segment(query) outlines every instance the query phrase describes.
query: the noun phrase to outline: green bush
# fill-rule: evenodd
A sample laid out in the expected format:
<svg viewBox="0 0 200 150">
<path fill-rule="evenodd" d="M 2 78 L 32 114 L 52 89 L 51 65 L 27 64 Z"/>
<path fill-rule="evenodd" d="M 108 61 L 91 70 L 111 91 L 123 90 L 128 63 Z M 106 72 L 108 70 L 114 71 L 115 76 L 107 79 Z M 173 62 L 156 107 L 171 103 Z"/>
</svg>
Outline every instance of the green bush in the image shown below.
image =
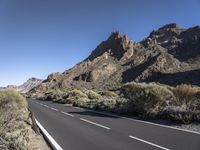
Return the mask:
<svg viewBox="0 0 200 150">
<path fill-rule="evenodd" d="M 85 94 L 87 94 L 88 98 L 91 99 L 100 99 L 101 97 L 101 95 L 91 90 L 87 90 L 86 92 L 85 90 Z"/>
<path fill-rule="evenodd" d="M 88 98 L 87 94 L 86 94 L 79 90 L 75 89 L 69 92 L 69 98 L 74 99 L 87 98 Z"/>
<path fill-rule="evenodd" d="M 87 98 L 83 97 L 79 97 L 78 99 L 74 99 L 73 102 L 73 106 L 86 107 L 87 109 L 88 105 L 88 102 L 91 101 Z"/>
<path fill-rule="evenodd" d="M 102 94 L 100 95 L 107 97 L 112 97 L 113 98 L 118 97 L 118 94 L 114 93 L 116 92 L 110 91 L 104 91 L 99 93 Z"/>
<path fill-rule="evenodd" d="M 122 89 L 124 96 L 129 99 L 128 104 L 128 109 L 129 113 L 134 114 L 141 116 L 152 116 L 157 115 L 158 112 L 159 114 L 159 109 L 165 105 L 167 101 L 170 101 L 175 98 L 174 97 L 173 93 L 168 89 L 164 86 L 157 85 L 155 84 L 135 83 L 131 83 L 123 86 Z"/>
<path fill-rule="evenodd" d="M 61 90 L 57 89 L 55 90 L 51 90 L 46 92 L 45 95 L 45 100 L 54 101 L 55 102 L 61 100 L 62 100 L 63 94 L 64 94 Z"/>
<path fill-rule="evenodd" d="M 3 107 L 5 105 L 11 103 L 9 104 L 16 103 L 20 108 L 24 108 L 27 107 L 27 102 L 25 98 L 17 92 L 13 90 L 0 90 L 0 107 Z"/>
</svg>

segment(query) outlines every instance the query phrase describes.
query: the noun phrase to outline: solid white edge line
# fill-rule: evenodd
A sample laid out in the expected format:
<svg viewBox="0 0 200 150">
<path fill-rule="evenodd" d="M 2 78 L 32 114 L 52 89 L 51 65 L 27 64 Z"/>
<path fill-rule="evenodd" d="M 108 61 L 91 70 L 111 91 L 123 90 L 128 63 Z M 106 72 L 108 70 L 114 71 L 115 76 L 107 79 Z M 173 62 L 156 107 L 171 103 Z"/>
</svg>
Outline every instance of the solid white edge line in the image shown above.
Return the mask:
<svg viewBox="0 0 200 150">
<path fill-rule="evenodd" d="M 62 113 L 69 116 L 74 117 L 74 115 L 68 113 L 63 111 L 59 111 Z"/>
<path fill-rule="evenodd" d="M 160 146 L 158 145 L 144 140 L 133 136 L 128 136 L 131 138 L 144 143 L 148 144 L 161 149 L 164 150 L 171 150 L 162 146 Z"/>
<path fill-rule="evenodd" d="M 191 133 L 200 135 L 200 132 L 193 131 L 191 130 L 183 129 L 176 127 L 169 126 L 156 123 L 144 121 L 136 119 L 127 118 L 125 117 L 121 117 L 123 118 L 136 121 L 139 122 L 148 124 L 157 126 L 167 128 L 181 131 Z"/>
<path fill-rule="evenodd" d="M 135 121 L 147 124 L 158 126 L 160 127 L 172 129 L 181 131 L 191 133 L 200 135 L 200 132 L 190 130 L 186 129 L 184 129 L 176 127 L 169 126 L 156 123 L 145 121 L 137 119 L 125 117 L 113 114 L 112 114 L 105 112 L 101 112 L 93 110 L 87 109 L 86 110 L 97 113 L 109 116 L 121 118 L 132 121 Z M 84 110 L 83 108 L 73 107 L 75 108 Z"/>
<path fill-rule="evenodd" d="M 110 128 L 96 123 L 85 119 L 84 118 L 80 118 L 80 120 L 84 121 L 91 124 L 101 127 L 105 129 L 109 130 Z"/>
<path fill-rule="evenodd" d="M 35 119 L 36 123 L 40 129 L 43 133 L 44 135 L 52 145 L 54 147 L 55 147 L 56 150 L 63 150 L 60 146 L 53 138 L 44 128 L 37 120 L 38 119 Z"/>
</svg>

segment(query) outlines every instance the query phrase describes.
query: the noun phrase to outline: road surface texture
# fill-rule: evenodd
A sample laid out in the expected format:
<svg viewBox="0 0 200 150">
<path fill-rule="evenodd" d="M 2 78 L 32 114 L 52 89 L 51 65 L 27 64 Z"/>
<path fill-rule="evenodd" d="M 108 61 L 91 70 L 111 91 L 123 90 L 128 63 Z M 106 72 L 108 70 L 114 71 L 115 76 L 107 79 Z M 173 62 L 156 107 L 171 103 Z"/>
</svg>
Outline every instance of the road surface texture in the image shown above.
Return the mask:
<svg viewBox="0 0 200 150">
<path fill-rule="evenodd" d="M 53 138 L 59 145 L 62 149 L 67 150 L 200 150 L 200 134 L 166 127 L 146 122 L 126 118 L 102 113 L 86 109 L 68 106 L 61 104 L 53 103 L 49 101 L 28 100 L 30 110 L 33 112 L 36 118 L 39 122 Z"/>
</svg>

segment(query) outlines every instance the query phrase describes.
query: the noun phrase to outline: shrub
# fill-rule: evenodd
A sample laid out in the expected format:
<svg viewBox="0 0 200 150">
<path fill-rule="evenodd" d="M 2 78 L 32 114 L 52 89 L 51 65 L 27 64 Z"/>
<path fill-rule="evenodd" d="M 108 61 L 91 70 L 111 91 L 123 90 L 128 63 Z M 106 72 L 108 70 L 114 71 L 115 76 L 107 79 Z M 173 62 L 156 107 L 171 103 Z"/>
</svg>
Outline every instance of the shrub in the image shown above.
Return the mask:
<svg viewBox="0 0 200 150">
<path fill-rule="evenodd" d="M 79 90 L 75 89 L 69 92 L 69 98 L 76 99 L 84 98 L 88 98 L 87 94 L 86 94 Z"/>
<path fill-rule="evenodd" d="M 99 93 L 102 94 L 100 95 L 107 97 L 111 97 L 114 98 L 119 96 L 115 93 L 116 92 L 111 91 L 104 91 Z"/>
<path fill-rule="evenodd" d="M 110 111 L 115 109 L 116 105 L 116 100 L 112 99 L 108 99 L 101 101 L 99 105 L 100 105 L 100 109 L 102 110 L 106 110 Z"/>
<path fill-rule="evenodd" d="M 73 106 L 86 107 L 87 108 L 88 107 L 88 103 L 89 99 L 84 97 L 79 97 L 78 99 L 74 99 L 73 102 Z"/>
<path fill-rule="evenodd" d="M 20 108 L 24 108 L 27 107 L 27 103 L 26 99 L 17 92 L 13 90 L 0 90 L 0 107 L 2 107 L 7 104 L 9 104 L 16 103 Z"/>
<path fill-rule="evenodd" d="M 193 121 L 198 121 L 198 118 L 200 115 L 199 113 L 195 113 L 191 111 L 187 111 L 183 108 L 179 106 L 171 106 L 166 108 L 165 108 L 161 114 L 163 116 L 160 116 L 161 118 L 168 119 L 174 122 L 184 123 L 187 124 L 192 122 Z"/>
<path fill-rule="evenodd" d="M 101 95 L 91 90 L 87 90 L 86 92 L 85 90 L 85 94 L 87 94 L 88 98 L 91 99 L 100 99 L 101 97 Z"/>
<path fill-rule="evenodd" d="M 176 87 L 173 91 L 173 92 L 176 97 L 178 105 L 181 105 L 186 104 L 184 105 L 189 106 L 195 101 L 193 100 L 197 99 L 197 95 L 198 91 L 197 88 L 191 86 L 191 85 L 182 84 L 177 86 Z"/>
<path fill-rule="evenodd" d="M 57 101 L 62 100 L 63 94 L 63 92 L 58 89 L 54 90 L 51 90 L 46 92 L 45 95 L 45 100 L 46 100 L 55 101 L 53 102 Z"/>
<path fill-rule="evenodd" d="M 171 101 L 171 99 L 174 99 L 174 96 L 172 92 L 164 86 L 154 84 L 136 83 L 129 83 L 131 84 L 127 84 L 122 87 L 122 91 L 125 97 L 129 99 L 128 102 L 128 109 L 131 114 L 135 114 L 141 116 L 153 116 L 158 114 L 159 113 L 159 109 L 165 105 L 167 105 L 166 101 Z"/>
</svg>

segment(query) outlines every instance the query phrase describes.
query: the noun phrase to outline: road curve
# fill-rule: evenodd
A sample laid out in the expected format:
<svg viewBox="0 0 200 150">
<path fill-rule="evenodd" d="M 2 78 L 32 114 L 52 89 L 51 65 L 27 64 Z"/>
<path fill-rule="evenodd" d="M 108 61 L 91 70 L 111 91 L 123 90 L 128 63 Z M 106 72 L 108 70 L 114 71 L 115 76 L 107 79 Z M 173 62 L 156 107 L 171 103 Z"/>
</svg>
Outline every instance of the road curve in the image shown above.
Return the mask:
<svg viewBox="0 0 200 150">
<path fill-rule="evenodd" d="M 34 114 L 36 118 L 45 129 L 64 150 L 200 150 L 200 134 L 173 129 L 155 125 L 135 120 L 131 120 L 116 116 L 103 114 L 85 109 L 73 107 L 67 107 L 61 104 L 54 103 L 47 101 L 32 100 L 28 100 L 29 108 Z"/>
</svg>

